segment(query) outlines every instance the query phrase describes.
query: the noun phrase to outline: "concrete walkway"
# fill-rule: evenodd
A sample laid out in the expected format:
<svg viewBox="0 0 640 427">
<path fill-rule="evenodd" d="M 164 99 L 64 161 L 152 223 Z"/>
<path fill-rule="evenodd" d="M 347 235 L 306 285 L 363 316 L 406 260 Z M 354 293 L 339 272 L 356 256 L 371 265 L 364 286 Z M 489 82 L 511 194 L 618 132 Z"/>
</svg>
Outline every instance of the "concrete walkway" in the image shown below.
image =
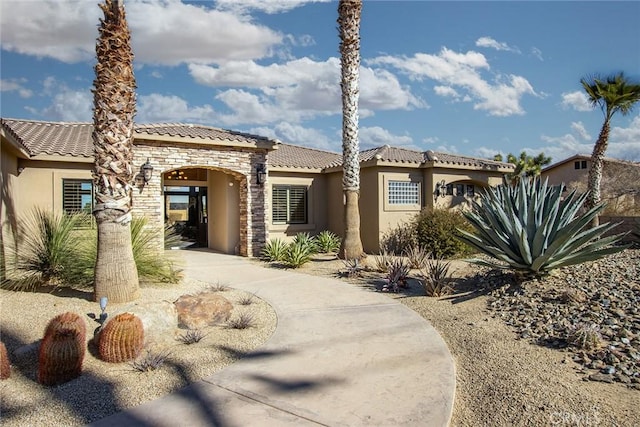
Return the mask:
<svg viewBox="0 0 640 427">
<path fill-rule="evenodd" d="M 413 311 L 385 295 L 365 290 L 338 280 L 262 267 L 243 258 L 202 251 L 184 251 L 186 277 L 211 283 L 222 283 L 254 293 L 271 304 L 277 313 L 278 323 L 273 336 L 256 352 L 215 374 L 176 393 L 100 420 L 93 426 L 165 426 L 169 427 L 228 426 L 447 426 L 450 420 L 455 390 L 455 370 L 453 360 L 443 340 L 431 325 Z"/>
</svg>

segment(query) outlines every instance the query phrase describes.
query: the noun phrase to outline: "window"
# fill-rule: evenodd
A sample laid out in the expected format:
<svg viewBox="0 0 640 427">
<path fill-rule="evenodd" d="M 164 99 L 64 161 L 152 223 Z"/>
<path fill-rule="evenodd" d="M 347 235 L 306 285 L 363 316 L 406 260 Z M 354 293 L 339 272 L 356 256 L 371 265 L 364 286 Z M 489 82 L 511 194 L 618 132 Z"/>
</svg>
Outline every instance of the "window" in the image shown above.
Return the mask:
<svg viewBox="0 0 640 427">
<path fill-rule="evenodd" d="M 93 192 L 93 184 L 91 180 L 63 179 L 63 208 L 64 212 L 70 214 L 79 212 L 92 213 L 94 203 Z"/>
<path fill-rule="evenodd" d="M 272 188 L 272 222 L 275 224 L 307 224 L 307 186 L 275 185 Z"/>
<path fill-rule="evenodd" d="M 574 163 L 574 167 L 576 170 L 580 169 L 580 161 L 575 161 Z"/>
<path fill-rule="evenodd" d="M 585 160 L 581 161 L 581 169 L 587 169 L 587 162 L 588 161 Z"/>
<path fill-rule="evenodd" d="M 576 170 L 581 169 L 587 169 L 587 161 L 585 160 L 581 160 L 583 161 L 575 161 L 574 163 L 574 167 Z"/>
<path fill-rule="evenodd" d="M 464 196 L 464 188 L 465 190 L 464 184 L 456 184 L 456 196 Z"/>
<path fill-rule="evenodd" d="M 446 187 L 446 195 L 451 196 L 454 194 L 453 185 L 454 184 L 447 184 Z"/>
<path fill-rule="evenodd" d="M 473 184 L 469 184 L 466 186 L 467 196 L 470 197 L 474 197 L 475 193 L 475 188 Z"/>
<path fill-rule="evenodd" d="M 407 181 L 388 181 L 388 203 L 395 205 L 415 205 L 420 203 L 419 192 L 419 183 Z"/>
</svg>

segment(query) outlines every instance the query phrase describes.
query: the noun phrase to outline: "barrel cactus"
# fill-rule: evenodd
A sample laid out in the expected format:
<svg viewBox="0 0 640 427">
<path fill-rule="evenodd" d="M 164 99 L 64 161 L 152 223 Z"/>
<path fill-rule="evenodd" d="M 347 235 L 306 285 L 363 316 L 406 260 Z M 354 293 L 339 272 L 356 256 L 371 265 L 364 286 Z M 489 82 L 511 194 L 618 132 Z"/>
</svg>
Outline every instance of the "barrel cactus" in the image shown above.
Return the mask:
<svg viewBox="0 0 640 427">
<path fill-rule="evenodd" d="M 479 251 L 495 259 L 490 261 L 477 259 L 469 261 L 497 268 L 511 269 L 525 277 L 539 277 L 547 274 L 554 269 L 597 259 L 623 250 L 626 246 L 611 246 L 621 238 L 621 234 L 600 238 L 618 224 L 606 223 L 593 228 L 588 227 L 591 221 L 606 205 L 600 204 L 584 213 L 579 213 L 588 195 L 572 191 L 563 198 L 564 186 L 552 186 L 538 177 L 530 180 L 526 179 L 513 186 L 506 183 L 481 193 L 479 201 L 473 201 L 471 210 L 463 213 L 475 229 L 474 233 L 459 229 L 459 238 Z"/>
<path fill-rule="evenodd" d="M 144 342 L 144 331 L 142 322 L 140 318 L 131 313 L 121 313 L 109 321 L 100 332 L 99 337 L 99 354 L 101 359 L 107 362 L 114 363 L 120 363 L 134 359 L 139 355 L 143 348 Z"/>
<path fill-rule="evenodd" d="M 6 347 L 4 343 L 0 341 L 0 380 L 3 380 L 9 378 L 11 372 L 10 361 L 8 357 L 8 353 Z"/>
<path fill-rule="evenodd" d="M 80 376 L 86 348 L 86 324 L 76 313 L 67 312 L 54 317 L 48 324 L 39 349 L 37 381 L 42 385 L 57 385 L 71 380 Z"/>
</svg>

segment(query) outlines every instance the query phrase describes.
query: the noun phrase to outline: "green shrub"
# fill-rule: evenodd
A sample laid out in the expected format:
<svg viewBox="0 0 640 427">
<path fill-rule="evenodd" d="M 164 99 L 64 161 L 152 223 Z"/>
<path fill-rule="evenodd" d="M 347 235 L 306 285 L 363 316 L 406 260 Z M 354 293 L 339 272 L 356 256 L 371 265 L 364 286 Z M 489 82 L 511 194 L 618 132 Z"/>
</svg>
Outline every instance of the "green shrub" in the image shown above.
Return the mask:
<svg viewBox="0 0 640 427">
<path fill-rule="evenodd" d="M 263 260 L 270 262 L 280 262 L 285 260 L 287 250 L 288 246 L 283 240 L 277 238 L 275 239 L 270 239 L 262 250 L 261 253 Z"/>
<path fill-rule="evenodd" d="M 384 233 L 380 239 L 381 250 L 391 255 L 395 255 L 400 256 L 411 248 L 417 245 L 416 224 L 414 220 L 412 222 L 400 224 L 395 228 Z"/>
<path fill-rule="evenodd" d="M 324 253 L 329 253 L 336 252 L 339 250 L 341 243 L 341 239 L 335 234 L 329 231 L 324 230 L 315 237 L 316 244 L 319 252 Z"/>
<path fill-rule="evenodd" d="M 302 233 L 298 233 L 293 239 L 291 243 L 293 245 L 299 245 L 305 247 L 307 247 L 311 254 L 314 254 L 318 252 L 318 248 L 317 243 L 315 237 L 311 237 L 309 233 L 306 232 Z"/>
<path fill-rule="evenodd" d="M 311 245 L 301 241 L 297 242 L 292 242 L 287 248 L 284 259 L 283 261 L 290 267 L 294 268 L 298 268 L 310 261 L 315 251 L 314 247 Z"/>
<path fill-rule="evenodd" d="M 145 217 L 134 217 L 131 223 L 131 234 L 133 255 L 135 260 L 139 277 L 144 280 L 156 282 L 170 283 L 174 284 L 179 282 L 181 278 L 181 271 L 175 267 L 174 262 L 163 253 L 159 253 L 152 249 L 153 242 L 156 242 L 163 236 L 164 232 L 154 228 L 146 228 L 147 220 Z"/>
<path fill-rule="evenodd" d="M 514 269 L 521 277 L 542 276 L 556 268 L 577 264 L 596 259 L 623 250 L 626 246 L 609 246 L 619 240 L 621 235 L 599 238 L 618 224 L 603 224 L 593 228 L 588 228 L 592 219 L 605 207 L 602 203 L 583 214 L 578 214 L 586 199 L 587 193 L 579 195 L 574 191 L 563 197 L 564 186 L 549 186 L 538 178 L 532 180 L 521 180 L 518 185 L 512 186 L 506 183 L 481 194 L 479 202 L 472 201 L 472 210 L 464 214 L 476 230 L 476 235 L 460 229 L 460 238 L 480 251 L 498 261 L 472 260 L 472 262 L 498 268 Z"/>
<path fill-rule="evenodd" d="M 444 209 L 436 209 L 434 210 L 425 210 L 415 217 L 415 224 L 417 244 L 419 247 L 431 253 L 434 258 L 448 258 L 468 255 L 472 253 L 472 248 L 457 238 L 457 229 L 462 229 L 471 232 L 473 229 L 460 211 Z"/>
</svg>

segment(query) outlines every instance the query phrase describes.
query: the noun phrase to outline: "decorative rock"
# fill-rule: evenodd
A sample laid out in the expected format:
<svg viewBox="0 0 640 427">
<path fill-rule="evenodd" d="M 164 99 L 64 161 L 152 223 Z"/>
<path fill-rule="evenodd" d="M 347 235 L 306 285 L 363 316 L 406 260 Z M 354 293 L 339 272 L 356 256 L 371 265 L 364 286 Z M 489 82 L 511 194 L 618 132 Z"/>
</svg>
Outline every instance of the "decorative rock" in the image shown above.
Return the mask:
<svg viewBox="0 0 640 427">
<path fill-rule="evenodd" d="M 588 376 L 588 379 L 592 381 L 609 383 L 613 383 L 614 382 L 614 378 L 610 375 L 603 374 L 599 373 L 595 373 Z"/>
<path fill-rule="evenodd" d="M 188 329 L 198 329 L 226 322 L 230 317 L 233 306 L 227 299 L 218 293 L 210 292 L 205 292 L 194 295 L 184 295 L 174 302 L 176 308 L 178 313 L 178 327 Z"/>
</svg>

